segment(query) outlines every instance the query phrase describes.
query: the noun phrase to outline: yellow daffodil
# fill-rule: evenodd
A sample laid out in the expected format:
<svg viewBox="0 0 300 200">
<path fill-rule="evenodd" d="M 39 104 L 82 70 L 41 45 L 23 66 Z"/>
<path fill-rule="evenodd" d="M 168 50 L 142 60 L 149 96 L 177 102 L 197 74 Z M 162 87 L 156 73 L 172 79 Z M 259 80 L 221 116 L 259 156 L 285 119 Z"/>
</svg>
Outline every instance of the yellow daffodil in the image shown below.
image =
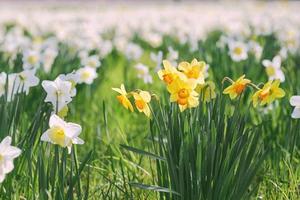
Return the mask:
<svg viewBox="0 0 300 200">
<path fill-rule="evenodd" d="M 263 88 L 258 90 L 253 96 L 252 99 L 254 107 L 256 107 L 259 102 L 261 106 L 268 104 L 272 104 L 271 103 L 278 98 L 281 98 L 285 96 L 285 93 L 283 89 L 279 88 L 280 82 L 280 80 L 276 80 L 274 81 L 270 81 L 265 84 Z"/>
<path fill-rule="evenodd" d="M 197 86 L 195 90 L 197 92 L 200 94 L 202 101 L 206 102 L 210 102 L 212 99 L 216 98 L 215 88 L 215 84 L 211 81 L 207 81 L 206 84 L 202 84 Z"/>
<path fill-rule="evenodd" d="M 162 69 L 157 72 L 160 79 L 164 81 L 167 85 L 172 83 L 178 76 L 179 73 L 176 68 L 172 66 L 172 65 L 169 61 L 165 60 L 163 62 L 164 69 Z"/>
<path fill-rule="evenodd" d="M 205 75 L 204 77 L 205 71 L 206 63 L 202 61 L 198 62 L 197 59 L 193 59 L 191 63 L 185 62 L 181 62 L 178 67 L 178 69 L 182 71 L 186 76 L 186 77 L 190 79 L 194 79 L 198 84 L 204 84 Z"/>
<path fill-rule="evenodd" d="M 129 109 L 132 113 L 133 111 L 133 107 L 127 96 L 128 96 L 128 92 L 127 94 L 124 84 L 123 85 L 122 83 L 120 88 L 113 88 L 111 89 L 119 93 L 120 95 L 117 96 L 118 101 L 127 109 Z"/>
<path fill-rule="evenodd" d="M 196 82 L 186 78 L 185 79 L 177 78 L 172 83 L 167 86 L 167 89 L 170 93 L 171 94 L 170 99 L 171 102 L 177 102 L 179 105 L 181 111 L 183 111 L 187 108 L 195 107 L 199 104 L 198 97 L 198 93 L 194 90 L 197 84 L 196 83 Z"/>
<path fill-rule="evenodd" d="M 151 96 L 149 92 L 145 91 L 142 91 L 138 92 L 133 92 L 133 96 L 135 100 L 135 105 L 139 112 L 143 112 L 147 117 L 150 117 L 150 108 L 148 104 L 149 104 L 151 100 Z"/>
<path fill-rule="evenodd" d="M 224 89 L 223 94 L 229 94 L 230 98 L 233 99 L 234 99 L 241 94 L 244 90 L 247 84 L 249 84 L 251 81 L 249 79 L 245 79 L 245 75 L 242 76 L 235 81 L 233 82 L 232 83 L 229 87 L 225 88 L 225 91 Z"/>
</svg>

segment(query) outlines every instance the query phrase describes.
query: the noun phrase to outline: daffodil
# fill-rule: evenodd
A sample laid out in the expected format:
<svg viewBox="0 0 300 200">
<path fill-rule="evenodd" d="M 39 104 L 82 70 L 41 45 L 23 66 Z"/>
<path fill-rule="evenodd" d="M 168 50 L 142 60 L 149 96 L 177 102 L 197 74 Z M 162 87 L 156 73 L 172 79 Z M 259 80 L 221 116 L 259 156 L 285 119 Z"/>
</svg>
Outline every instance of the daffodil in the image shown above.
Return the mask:
<svg viewBox="0 0 300 200">
<path fill-rule="evenodd" d="M 206 63 L 202 61 L 198 62 L 197 59 L 193 59 L 191 63 L 185 62 L 183 62 L 179 63 L 178 68 L 180 70 L 190 79 L 194 79 L 198 84 L 204 84 L 205 75 Z"/>
<path fill-rule="evenodd" d="M 150 117 L 151 111 L 150 113 L 150 108 L 148 104 L 149 104 L 151 100 L 151 96 L 149 92 L 145 91 L 141 91 L 139 92 L 133 92 L 133 96 L 135 101 L 136 108 L 137 108 L 139 112 L 143 112 L 147 117 Z"/>
<path fill-rule="evenodd" d="M 0 183 L 2 183 L 4 181 L 6 174 L 10 173 L 14 168 L 13 160 L 18 157 L 21 153 L 21 151 L 19 148 L 12 146 L 11 145 L 12 140 L 10 136 L 8 136 L 4 138 L 0 144 Z"/>
<path fill-rule="evenodd" d="M 248 49 L 247 47 L 244 43 L 235 41 L 230 41 L 229 44 L 229 51 L 230 51 L 229 53 L 233 61 L 237 61 L 238 62 L 244 60 L 246 60 L 248 57 L 248 52 L 247 54 Z"/>
<path fill-rule="evenodd" d="M 172 83 L 178 76 L 179 73 L 176 68 L 172 66 L 170 62 L 166 60 L 164 60 L 163 63 L 164 69 L 159 70 L 158 73 L 159 78 L 164 81 L 167 85 Z"/>
<path fill-rule="evenodd" d="M 40 63 L 40 57 L 39 52 L 32 50 L 26 50 L 24 53 L 23 57 L 22 61 L 23 59 L 23 67 L 25 70 L 30 69 L 36 68 L 39 67 Z"/>
<path fill-rule="evenodd" d="M 148 84 L 153 82 L 153 80 L 151 75 L 149 71 L 149 67 L 143 64 L 139 63 L 136 66 L 135 64 L 135 68 L 137 71 L 137 76 L 138 78 L 143 80 L 144 82 L 144 83 Z"/>
<path fill-rule="evenodd" d="M 98 55 L 92 55 L 94 56 L 89 56 L 84 58 L 81 62 L 81 63 L 83 66 L 87 66 L 92 68 L 96 68 L 100 67 L 101 64 L 100 59 Z"/>
<path fill-rule="evenodd" d="M 82 130 L 81 126 L 77 124 L 74 123 L 66 122 L 58 116 L 54 114 L 50 117 L 49 124 L 49 129 L 45 131 L 41 137 L 41 140 L 47 142 L 58 145 L 64 148 L 66 147 L 68 148 L 68 152 L 71 153 L 71 149 L 73 144 L 84 144 L 84 141 L 78 137 Z"/>
<path fill-rule="evenodd" d="M 94 79 L 98 77 L 96 70 L 96 68 L 88 67 L 90 66 L 85 66 L 85 67 L 78 69 L 77 72 L 76 72 L 79 78 L 78 84 L 79 83 L 84 83 L 89 84 L 89 85 L 93 83 Z"/>
<path fill-rule="evenodd" d="M 133 111 L 133 107 L 129 99 L 128 100 L 128 95 L 129 95 L 126 90 L 124 84 L 123 85 L 122 83 L 120 88 L 113 88 L 111 89 L 119 93 L 120 95 L 117 96 L 118 101 L 127 109 L 129 109 L 132 113 Z"/>
<path fill-rule="evenodd" d="M 260 89 L 253 95 L 252 99 L 254 107 L 256 107 L 259 102 L 261 106 L 268 104 L 268 105 L 270 104 L 277 99 L 285 96 L 285 93 L 283 89 L 279 88 L 280 82 L 280 80 L 277 80 L 273 81 L 269 81 L 264 85 L 262 89 Z"/>
<path fill-rule="evenodd" d="M 300 117 L 300 96 L 292 96 L 290 100 L 290 104 L 295 107 L 292 114 L 292 118 L 299 119 Z"/>
<path fill-rule="evenodd" d="M 202 101 L 206 102 L 210 102 L 212 99 L 216 98 L 215 88 L 215 84 L 211 81 L 207 81 L 205 84 L 201 84 L 201 85 L 198 84 L 195 90 L 198 94 L 199 93 L 202 100 Z"/>
<path fill-rule="evenodd" d="M 187 108 L 189 108 L 196 107 L 199 103 L 198 97 L 198 93 L 195 90 L 197 83 L 194 81 L 186 78 L 182 79 L 183 78 L 176 78 L 172 83 L 167 86 L 167 89 L 171 95 L 170 97 L 170 101 L 173 102 L 177 102 L 181 111 L 183 111 Z"/>
<path fill-rule="evenodd" d="M 233 81 L 231 85 L 224 89 L 223 94 L 229 94 L 230 98 L 233 99 L 234 99 L 242 93 L 247 85 L 248 84 L 251 82 L 249 79 L 245 79 L 245 75 L 243 75 L 240 77 L 235 81 Z"/>
<path fill-rule="evenodd" d="M 263 62 L 262 62 L 266 70 L 266 72 L 269 78 L 269 80 L 273 80 L 278 79 L 282 82 L 286 81 L 285 80 L 285 77 L 283 71 L 281 69 L 281 58 L 280 56 L 276 56 L 271 60 L 273 61 L 267 60 L 263 60 Z"/>
</svg>

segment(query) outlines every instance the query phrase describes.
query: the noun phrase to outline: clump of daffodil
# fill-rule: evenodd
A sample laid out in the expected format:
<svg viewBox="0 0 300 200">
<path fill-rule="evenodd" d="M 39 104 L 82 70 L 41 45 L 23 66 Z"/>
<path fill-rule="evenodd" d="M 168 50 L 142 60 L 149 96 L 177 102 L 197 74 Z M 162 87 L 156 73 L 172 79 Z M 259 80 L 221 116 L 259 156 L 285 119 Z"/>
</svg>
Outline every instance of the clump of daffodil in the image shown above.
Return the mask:
<svg viewBox="0 0 300 200">
<path fill-rule="evenodd" d="M 263 88 L 258 90 L 252 97 L 253 105 L 255 107 L 259 104 L 262 106 L 268 104 L 268 105 L 270 104 L 277 99 L 285 96 L 285 93 L 283 89 L 279 88 L 280 82 L 280 80 L 278 79 L 273 81 L 272 80 L 267 82 L 263 87 Z"/>
<path fill-rule="evenodd" d="M 133 107 L 129 99 L 128 98 L 129 95 L 126 90 L 124 84 L 121 84 L 120 88 L 113 88 L 111 89 L 119 93 L 120 95 L 117 96 L 118 101 L 127 109 L 129 109 L 132 113 L 133 111 Z"/>
<path fill-rule="evenodd" d="M 195 91 L 195 89 L 197 85 L 195 81 L 188 79 L 184 77 L 180 78 L 179 77 L 172 82 L 172 83 L 167 86 L 167 89 L 171 95 L 170 97 L 170 101 L 173 102 L 177 102 L 181 111 L 183 111 L 187 108 L 190 108 L 198 106 L 199 102 L 198 98 L 199 94 Z"/>
<path fill-rule="evenodd" d="M 135 105 L 139 112 L 143 112 L 147 117 L 150 117 L 151 112 L 148 104 L 149 104 L 151 100 L 151 96 L 149 92 L 145 91 L 141 91 L 137 92 L 134 92 L 132 93 L 135 101 Z"/>
<path fill-rule="evenodd" d="M 197 84 L 204 84 L 205 80 L 205 76 L 204 75 L 205 73 L 206 63 L 202 61 L 197 61 L 197 59 L 193 59 L 191 63 L 185 62 L 186 61 L 179 63 L 178 68 L 181 71 L 185 74 L 188 79 L 192 79 L 196 81 Z"/>
<path fill-rule="evenodd" d="M 196 87 L 195 91 L 200 94 L 201 100 L 205 102 L 210 102 L 211 100 L 216 98 L 215 88 L 216 88 L 214 83 L 212 81 L 208 81 L 204 84 L 200 84 Z"/>
<path fill-rule="evenodd" d="M 247 84 L 251 83 L 252 82 L 248 79 L 245 79 L 245 75 L 243 75 L 236 80 L 237 81 L 232 81 L 232 80 L 227 78 L 232 84 L 226 88 L 225 89 L 223 92 L 223 94 L 229 94 L 229 95 L 231 99 L 235 99 L 238 96 L 244 91 Z"/>
<path fill-rule="evenodd" d="M 157 72 L 160 79 L 164 81 L 167 85 L 170 84 L 178 77 L 179 73 L 177 69 L 173 66 L 172 65 L 169 61 L 165 60 L 163 62 L 164 69 L 162 69 Z"/>
</svg>

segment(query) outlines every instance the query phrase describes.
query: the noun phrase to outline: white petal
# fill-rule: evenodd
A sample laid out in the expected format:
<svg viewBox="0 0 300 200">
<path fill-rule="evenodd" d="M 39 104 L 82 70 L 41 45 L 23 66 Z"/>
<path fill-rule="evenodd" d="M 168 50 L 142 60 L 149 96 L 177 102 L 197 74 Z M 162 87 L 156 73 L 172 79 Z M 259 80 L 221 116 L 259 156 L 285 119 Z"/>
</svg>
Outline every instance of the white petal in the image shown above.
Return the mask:
<svg viewBox="0 0 300 200">
<path fill-rule="evenodd" d="M 300 96 L 292 96 L 290 99 L 290 103 L 293 107 L 294 106 L 300 107 Z"/>
<path fill-rule="evenodd" d="M 82 129 L 80 125 L 73 123 L 67 123 L 66 127 L 65 128 L 65 133 L 67 137 L 72 138 L 72 139 L 76 137 L 81 133 Z"/>
<path fill-rule="evenodd" d="M 66 126 L 66 122 L 60 118 L 60 117 L 55 114 L 53 114 L 50 118 L 49 123 L 49 127 L 52 127 L 57 126 L 62 128 Z"/>
<path fill-rule="evenodd" d="M 298 108 L 296 107 L 293 111 L 292 116 L 291 114 L 292 118 L 299 119 L 300 117 L 300 108 Z"/>
<path fill-rule="evenodd" d="M 72 142 L 73 140 L 73 144 L 77 144 L 81 145 L 85 143 L 81 138 L 77 137 L 75 138 L 73 138 Z"/>
</svg>

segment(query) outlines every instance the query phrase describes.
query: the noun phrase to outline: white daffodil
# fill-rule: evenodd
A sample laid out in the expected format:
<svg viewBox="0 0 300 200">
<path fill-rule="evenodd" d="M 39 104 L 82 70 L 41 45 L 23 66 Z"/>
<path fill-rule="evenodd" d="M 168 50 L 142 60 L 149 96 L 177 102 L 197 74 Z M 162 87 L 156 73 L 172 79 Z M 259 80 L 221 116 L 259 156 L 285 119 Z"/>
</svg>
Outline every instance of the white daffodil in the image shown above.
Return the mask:
<svg viewBox="0 0 300 200">
<path fill-rule="evenodd" d="M 292 96 L 290 100 L 290 104 L 295 107 L 291 116 L 293 117 L 291 118 L 299 119 L 300 117 L 300 96 Z"/>
<path fill-rule="evenodd" d="M 136 65 L 135 68 L 137 71 L 137 77 L 141 79 L 143 79 L 144 83 L 152 83 L 153 81 L 152 77 L 149 72 L 149 68 L 146 66 L 140 63 Z"/>
<path fill-rule="evenodd" d="M 72 72 L 67 74 L 62 74 L 58 76 L 61 80 L 66 81 L 67 81 L 71 82 L 72 86 L 70 94 L 72 98 L 73 97 L 76 96 L 77 91 L 76 90 L 76 86 L 79 81 L 79 77 L 77 73 L 76 72 Z"/>
<path fill-rule="evenodd" d="M 58 112 L 65 107 L 68 103 L 72 101 L 72 93 L 71 95 L 72 87 L 72 83 L 69 81 L 65 81 L 58 77 L 53 81 L 46 80 L 42 82 L 42 86 L 46 92 L 47 94 L 46 99 L 45 97 L 45 102 L 51 102 L 54 108 L 54 111 Z"/>
<path fill-rule="evenodd" d="M 247 44 L 241 43 L 243 42 L 234 41 L 230 41 L 228 45 L 229 45 L 229 55 L 230 55 L 232 60 L 237 62 L 245 60 L 248 58 L 248 52 L 247 54 L 248 49 L 246 45 Z"/>
<path fill-rule="evenodd" d="M 281 57 L 279 56 L 275 56 L 272 60 L 272 61 L 266 59 L 262 61 L 263 66 L 266 68 L 266 72 L 269 78 L 269 80 L 274 80 L 278 79 L 282 82 L 286 81 L 285 80 L 285 77 L 283 71 L 281 69 Z"/>
<path fill-rule="evenodd" d="M 130 60 L 135 60 L 139 59 L 142 55 L 143 53 L 143 49 L 139 46 L 138 45 L 133 43 L 129 43 L 126 47 L 125 52 L 126 57 Z"/>
<path fill-rule="evenodd" d="M 79 79 L 78 83 L 82 83 L 91 84 L 93 83 L 94 79 L 98 77 L 96 70 L 96 68 L 93 68 L 86 66 L 82 68 L 81 68 L 76 71 L 77 74 Z"/>
<path fill-rule="evenodd" d="M 73 144 L 84 144 L 84 141 L 78 137 L 82 130 L 81 126 L 77 124 L 68 122 L 66 122 L 58 116 L 54 114 L 50 117 L 49 124 L 49 128 L 46 132 L 45 131 L 41 137 L 41 140 L 47 142 L 58 145 L 64 148 L 66 147 L 68 148 L 68 152 L 71 153 L 71 149 Z"/>
<path fill-rule="evenodd" d="M 5 87 L 7 79 L 7 74 L 5 72 L 1 72 L 0 75 L 0 98 L 3 94 L 4 96 L 5 91 Z"/>
<path fill-rule="evenodd" d="M 87 66 L 92 68 L 96 68 L 100 67 L 101 64 L 99 56 L 95 55 L 92 55 L 94 56 L 90 56 L 85 58 L 81 61 L 81 63 L 83 66 Z"/>
<path fill-rule="evenodd" d="M 155 62 L 156 65 L 155 70 L 157 72 L 162 69 L 162 67 L 163 53 L 164 52 L 160 51 L 156 54 L 152 52 L 151 51 L 150 57 L 153 62 Z"/>
<path fill-rule="evenodd" d="M 39 79 L 36 75 L 35 77 L 35 69 L 31 69 L 33 70 L 25 70 L 21 72 L 18 75 L 18 79 L 17 77 L 16 82 L 19 82 L 19 92 L 25 92 L 27 96 L 30 88 L 38 85 L 39 83 Z"/>
<path fill-rule="evenodd" d="M 46 48 L 48 49 L 44 50 L 41 61 L 43 68 L 47 74 L 48 73 L 51 71 L 53 63 L 54 63 L 54 61 L 58 54 L 58 50 L 54 48 Z"/>
<path fill-rule="evenodd" d="M 253 54 L 258 61 L 261 57 L 263 49 L 260 44 L 254 41 L 250 41 L 248 44 L 249 48 L 249 50 L 252 54 L 253 52 Z"/>
<path fill-rule="evenodd" d="M 28 70 L 26 69 L 31 69 L 39 67 L 40 63 L 40 56 L 38 52 L 33 50 L 26 50 L 23 55 L 23 69 Z"/>
<path fill-rule="evenodd" d="M 18 148 L 10 145 L 12 140 L 10 136 L 8 136 L 4 138 L 0 144 L 0 183 L 2 183 L 6 175 L 7 174 L 11 172 L 14 168 L 13 160 L 18 157 L 21 153 L 21 150 Z"/>
</svg>

